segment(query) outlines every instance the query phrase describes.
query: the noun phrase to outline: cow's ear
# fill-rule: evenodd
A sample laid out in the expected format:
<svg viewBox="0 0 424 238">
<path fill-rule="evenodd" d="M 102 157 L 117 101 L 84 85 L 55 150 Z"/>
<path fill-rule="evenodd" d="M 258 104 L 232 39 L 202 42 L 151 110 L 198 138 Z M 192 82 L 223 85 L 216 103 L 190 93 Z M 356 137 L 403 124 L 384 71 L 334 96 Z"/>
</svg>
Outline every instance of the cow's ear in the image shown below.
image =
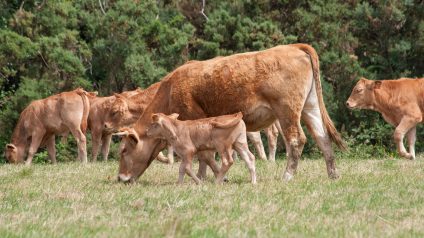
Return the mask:
<svg viewBox="0 0 424 238">
<path fill-rule="evenodd" d="M 157 114 L 153 114 L 152 116 L 152 120 L 155 122 L 158 122 L 160 118 L 161 117 Z"/>
<path fill-rule="evenodd" d="M 139 141 L 137 135 L 134 133 L 130 133 L 128 136 L 129 140 L 130 138 L 131 143 L 135 144 L 134 145 L 138 144 Z"/>
<path fill-rule="evenodd" d="M 174 113 L 170 115 L 169 116 L 169 117 L 175 120 L 179 117 L 179 114 L 175 113 Z"/>
<path fill-rule="evenodd" d="M 382 81 L 374 81 L 373 86 L 374 89 L 379 89 L 381 87 Z"/>
<path fill-rule="evenodd" d="M 122 95 L 115 93 L 114 94 L 115 98 L 122 99 L 124 98 Z"/>
</svg>

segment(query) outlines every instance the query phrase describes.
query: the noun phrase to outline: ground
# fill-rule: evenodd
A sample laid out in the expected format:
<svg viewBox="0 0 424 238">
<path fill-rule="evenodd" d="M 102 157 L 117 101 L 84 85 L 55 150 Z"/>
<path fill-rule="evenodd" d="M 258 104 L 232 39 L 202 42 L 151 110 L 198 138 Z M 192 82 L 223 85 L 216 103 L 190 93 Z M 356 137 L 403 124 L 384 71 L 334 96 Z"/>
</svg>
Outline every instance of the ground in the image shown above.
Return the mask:
<svg viewBox="0 0 424 238">
<path fill-rule="evenodd" d="M 211 172 L 203 185 L 197 186 L 187 176 L 183 185 L 177 186 L 178 164 L 172 165 L 161 164 L 155 161 L 137 183 L 131 185 L 117 184 L 116 179 L 118 165 L 116 161 L 92 163 L 85 165 L 72 162 L 55 165 L 35 165 L 31 167 L 7 165 L 0 166 L 0 237 L 139 237 L 286 237 L 424 237 L 424 160 L 420 158 L 415 161 L 388 158 L 376 160 L 352 159 L 338 159 L 337 164 L 342 177 L 337 180 L 327 179 L 324 160 L 320 159 L 306 159 L 301 161 L 298 173 L 290 183 L 282 182 L 281 177 L 286 161 L 281 159 L 275 164 L 257 160 L 258 184 L 251 186 L 247 169 L 240 160 L 229 171 L 230 182 L 223 185 L 214 185 Z"/>
</svg>

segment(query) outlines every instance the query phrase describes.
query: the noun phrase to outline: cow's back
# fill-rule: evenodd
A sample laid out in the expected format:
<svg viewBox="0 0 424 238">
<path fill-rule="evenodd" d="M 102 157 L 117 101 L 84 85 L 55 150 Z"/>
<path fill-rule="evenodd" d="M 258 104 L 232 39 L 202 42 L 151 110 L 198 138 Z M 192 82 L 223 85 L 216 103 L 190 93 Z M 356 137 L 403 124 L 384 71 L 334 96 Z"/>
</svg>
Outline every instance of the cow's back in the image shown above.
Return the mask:
<svg viewBox="0 0 424 238">
<path fill-rule="evenodd" d="M 264 125 L 270 123 L 275 120 L 270 111 L 269 101 L 284 98 L 290 98 L 293 92 L 309 90 L 312 84 L 312 69 L 309 55 L 295 47 L 288 45 L 276 47 L 262 51 L 237 54 L 225 57 L 218 57 L 210 60 L 193 62 L 187 65 L 183 65 L 174 71 L 164 79 L 172 82 L 171 97 L 170 103 L 174 113 L 179 112 L 182 119 L 197 119 L 196 108 L 200 108 L 208 117 L 235 113 L 241 111 L 245 117 L 246 123 L 253 120 L 264 121 Z M 259 112 L 264 110 L 263 115 L 248 116 L 254 111 Z M 264 109 L 256 110 L 259 106 Z"/>
</svg>

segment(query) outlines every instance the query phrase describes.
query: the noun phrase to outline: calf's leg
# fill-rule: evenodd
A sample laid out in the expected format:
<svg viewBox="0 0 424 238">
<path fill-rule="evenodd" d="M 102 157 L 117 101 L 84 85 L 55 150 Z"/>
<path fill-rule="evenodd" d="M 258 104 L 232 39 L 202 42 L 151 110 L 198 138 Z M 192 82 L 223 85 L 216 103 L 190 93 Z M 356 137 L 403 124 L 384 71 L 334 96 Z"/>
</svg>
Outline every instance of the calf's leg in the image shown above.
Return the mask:
<svg viewBox="0 0 424 238">
<path fill-rule="evenodd" d="M 222 163 L 220 171 L 216 178 L 216 182 L 217 184 L 221 184 L 224 182 L 224 178 L 227 172 L 234 162 L 233 158 L 232 157 L 232 150 L 230 149 L 228 149 L 223 152 L 220 153 Z"/>
<path fill-rule="evenodd" d="M 181 167 L 183 167 L 185 172 L 194 180 L 196 184 L 200 184 L 201 182 L 201 181 L 192 170 L 192 165 L 193 155 L 191 154 L 186 156 L 185 156 L 181 164 L 180 171 L 180 176 L 179 183 L 182 183 L 181 176 Z"/>
<path fill-rule="evenodd" d="M 397 146 L 398 153 L 403 157 L 408 159 L 412 159 L 415 157 L 410 153 L 408 153 L 405 148 L 403 142 L 404 135 L 412 129 L 416 127 L 416 123 L 417 124 L 422 120 L 419 118 L 417 118 L 405 116 L 406 117 L 403 117 L 400 123 L 396 128 L 394 134 L 394 139 Z M 411 136 L 412 137 L 413 133 Z"/>
<path fill-rule="evenodd" d="M 251 182 L 252 184 L 256 184 L 256 175 L 255 162 L 255 158 L 253 154 L 249 150 L 246 138 L 244 135 L 243 135 L 238 138 L 238 140 L 233 144 L 233 148 L 237 151 L 240 156 L 245 162 L 247 167 L 248 167 L 251 177 Z"/>
<path fill-rule="evenodd" d="M 416 133 L 416 127 L 412 127 L 414 128 L 410 129 L 406 135 L 407 137 L 409 148 L 409 152 L 412 156 L 413 161 L 415 158 L 415 151 Z"/>
<path fill-rule="evenodd" d="M 267 160 L 266 154 L 264 148 L 263 143 L 261 139 L 261 136 L 259 131 L 255 132 L 246 132 L 247 136 L 249 139 L 253 144 L 255 149 L 258 154 L 260 159 L 263 160 Z"/>
<path fill-rule="evenodd" d="M 101 145 L 102 137 L 102 132 L 95 129 L 93 129 L 91 130 L 92 148 L 92 160 L 93 162 L 97 161 L 97 158 L 99 150 Z"/>
<path fill-rule="evenodd" d="M 56 159 L 56 155 L 55 140 L 55 135 L 53 135 L 49 137 L 46 142 L 47 146 L 47 149 L 49 157 L 53 165 L 57 163 Z"/>
<path fill-rule="evenodd" d="M 40 145 L 45 134 L 45 133 L 44 129 L 43 131 L 39 131 L 32 134 L 30 147 L 29 148 L 27 159 L 25 163 L 26 165 L 30 165 L 32 162 L 33 157 L 34 155 L 37 151 Z"/>
<path fill-rule="evenodd" d="M 199 169 L 197 175 L 199 178 L 204 179 L 206 178 L 206 175 L 207 165 L 211 168 L 216 178 L 218 174 L 220 170 L 220 169 L 215 160 L 215 152 L 211 151 L 203 151 L 198 153 L 197 152 L 197 156 L 199 161 Z"/>
<path fill-rule="evenodd" d="M 71 131 L 72 134 L 75 138 L 77 143 L 78 149 L 78 160 L 79 160 L 84 163 L 87 163 L 87 159 L 86 144 L 86 138 L 85 136 L 79 127 L 75 128 L 74 127 Z"/>
<path fill-rule="evenodd" d="M 103 161 L 107 161 L 108 160 L 108 156 L 110 148 L 111 138 L 112 140 L 112 134 L 107 134 L 102 136 L 102 147 L 101 149 Z"/>
</svg>

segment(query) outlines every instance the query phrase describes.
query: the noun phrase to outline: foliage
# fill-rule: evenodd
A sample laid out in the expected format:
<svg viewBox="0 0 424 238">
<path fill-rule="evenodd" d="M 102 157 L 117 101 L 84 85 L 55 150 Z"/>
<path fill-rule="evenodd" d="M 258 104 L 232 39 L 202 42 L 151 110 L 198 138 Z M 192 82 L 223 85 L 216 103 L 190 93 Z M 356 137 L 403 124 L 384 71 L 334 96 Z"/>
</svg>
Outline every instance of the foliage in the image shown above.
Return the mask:
<svg viewBox="0 0 424 238">
<path fill-rule="evenodd" d="M 234 0 L 206 1 L 205 12 L 207 18 L 200 13 L 202 2 L 196 0 L 96 1 L 92 0 L 24 1 L 0 1 L 0 128 L 3 132 L 0 136 L 0 153 L 8 141 L 21 111 L 32 100 L 81 86 L 89 90 L 95 89 L 103 96 L 140 86 L 146 87 L 160 79 L 175 68 L 191 59 L 208 59 L 216 56 L 265 49 L 280 44 L 300 42 L 312 44 L 320 56 L 322 78 L 326 105 L 337 127 L 342 130 L 353 147 L 363 144 L 367 146 L 382 146 L 394 149 L 391 136 L 391 130 L 378 114 L 364 111 L 349 111 L 344 104 L 359 76 L 380 79 L 404 77 L 422 77 L 424 73 L 424 5 L 419 1 L 395 1 L 285 0 L 238 1 Z M 310 144 L 305 147 L 306 152 L 314 153 L 315 147 Z M 424 135 L 423 130 L 418 130 L 419 137 Z"/>
</svg>

